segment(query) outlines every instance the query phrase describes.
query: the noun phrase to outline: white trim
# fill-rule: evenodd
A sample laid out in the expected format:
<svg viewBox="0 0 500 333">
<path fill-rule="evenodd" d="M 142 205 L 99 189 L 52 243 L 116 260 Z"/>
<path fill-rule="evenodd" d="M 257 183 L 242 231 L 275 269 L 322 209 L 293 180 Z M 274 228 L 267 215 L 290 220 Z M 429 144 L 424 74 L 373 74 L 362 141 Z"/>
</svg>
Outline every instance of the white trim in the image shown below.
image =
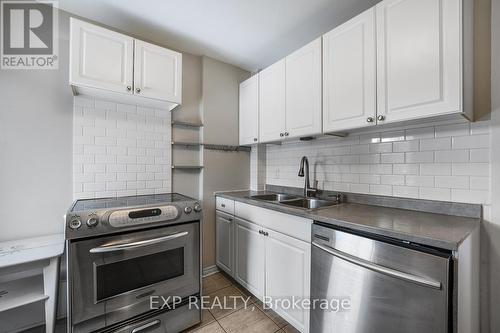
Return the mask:
<svg viewBox="0 0 500 333">
<path fill-rule="evenodd" d="M 204 267 L 202 271 L 202 276 L 205 277 L 218 273 L 220 271 L 218 267 L 216 265 L 212 265 L 214 266 Z"/>
</svg>

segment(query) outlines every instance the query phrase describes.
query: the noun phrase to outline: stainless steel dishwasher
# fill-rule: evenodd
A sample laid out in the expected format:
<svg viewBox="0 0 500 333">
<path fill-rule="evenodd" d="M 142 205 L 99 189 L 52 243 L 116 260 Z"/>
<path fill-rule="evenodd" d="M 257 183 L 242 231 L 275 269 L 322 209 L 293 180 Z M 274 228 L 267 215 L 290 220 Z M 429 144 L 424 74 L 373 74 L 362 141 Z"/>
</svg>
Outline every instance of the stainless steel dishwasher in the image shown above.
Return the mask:
<svg viewBox="0 0 500 333">
<path fill-rule="evenodd" d="M 313 306 L 311 310 L 310 333 L 393 333 L 451 332 L 450 285 L 451 253 L 386 238 L 375 237 L 346 230 L 339 230 L 315 223 L 312 229 L 312 245 L 311 299 Z M 328 300 L 328 306 L 320 306 L 322 300 Z M 343 302 L 345 306 L 337 306 Z"/>
</svg>

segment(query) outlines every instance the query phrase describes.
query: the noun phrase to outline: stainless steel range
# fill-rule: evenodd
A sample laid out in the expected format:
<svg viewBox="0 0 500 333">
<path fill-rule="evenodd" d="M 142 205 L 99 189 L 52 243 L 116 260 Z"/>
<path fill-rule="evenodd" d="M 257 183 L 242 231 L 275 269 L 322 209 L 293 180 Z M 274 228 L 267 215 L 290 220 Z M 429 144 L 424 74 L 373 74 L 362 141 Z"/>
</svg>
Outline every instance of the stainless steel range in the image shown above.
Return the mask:
<svg viewBox="0 0 500 333">
<path fill-rule="evenodd" d="M 177 332 L 196 324 L 201 321 L 201 310 L 188 305 L 199 298 L 201 288 L 200 241 L 202 214 L 200 204 L 194 199 L 176 193 L 112 198 L 80 200 L 75 201 L 66 216 L 67 263 L 68 277 L 68 331 L 77 333 L 84 332 L 128 332 L 132 333 L 147 332 Z M 152 308 L 151 297 L 155 297 L 157 306 Z M 165 304 L 169 305 L 160 309 Z"/>
</svg>

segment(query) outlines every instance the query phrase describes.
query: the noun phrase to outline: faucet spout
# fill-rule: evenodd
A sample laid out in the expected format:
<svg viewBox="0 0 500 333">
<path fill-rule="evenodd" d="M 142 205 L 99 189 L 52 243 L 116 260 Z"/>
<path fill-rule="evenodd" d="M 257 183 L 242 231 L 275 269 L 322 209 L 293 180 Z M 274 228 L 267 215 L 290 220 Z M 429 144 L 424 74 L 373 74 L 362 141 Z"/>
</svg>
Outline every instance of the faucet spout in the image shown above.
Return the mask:
<svg viewBox="0 0 500 333">
<path fill-rule="evenodd" d="M 309 164 L 307 156 L 303 156 L 301 160 L 298 175 L 300 177 L 305 177 L 304 188 L 304 197 L 307 197 L 315 194 L 316 190 L 316 189 L 310 187 L 309 168 Z"/>
</svg>

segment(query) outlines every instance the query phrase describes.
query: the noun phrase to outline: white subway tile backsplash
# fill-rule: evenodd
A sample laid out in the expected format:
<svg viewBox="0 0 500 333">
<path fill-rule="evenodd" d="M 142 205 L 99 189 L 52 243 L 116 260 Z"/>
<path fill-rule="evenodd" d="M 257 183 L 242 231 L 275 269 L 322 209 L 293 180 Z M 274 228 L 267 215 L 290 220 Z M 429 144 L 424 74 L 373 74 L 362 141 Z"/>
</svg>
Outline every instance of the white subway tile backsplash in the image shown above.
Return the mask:
<svg viewBox="0 0 500 333">
<path fill-rule="evenodd" d="M 423 127 L 425 128 L 407 129 L 405 132 L 406 140 L 413 140 L 417 139 L 434 138 L 435 136 L 435 131 L 434 127 Z"/>
<path fill-rule="evenodd" d="M 417 187 L 403 186 L 393 186 L 393 195 L 399 197 L 414 198 L 418 198 L 419 194 L 419 188 Z"/>
<path fill-rule="evenodd" d="M 410 186 L 427 187 L 434 187 L 434 184 L 435 180 L 433 176 L 419 176 L 407 175 L 406 178 L 406 185 Z"/>
<path fill-rule="evenodd" d="M 408 163 L 430 163 L 434 162 L 434 152 L 430 151 L 426 151 L 428 152 L 411 152 L 405 153 L 405 162 Z"/>
<path fill-rule="evenodd" d="M 470 152 L 470 162 L 480 162 L 489 163 L 490 161 L 490 149 L 486 148 L 487 149 L 471 149 Z"/>
<path fill-rule="evenodd" d="M 467 150 L 445 150 L 441 151 L 436 151 L 434 152 L 435 156 L 435 162 L 437 163 L 450 162 L 454 162 L 458 163 L 463 162 L 468 162 L 469 160 L 469 151 Z"/>
<path fill-rule="evenodd" d="M 433 163 L 435 164 L 421 164 L 420 169 L 420 174 L 423 175 L 432 175 L 437 176 L 439 175 L 444 176 L 451 175 L 452 171 L 451 164 L 447 164 L 443 163 L 444 164 Z"/>
<path fill-rule="evenodd" d="M 384 143 L 374 143 L 369 146 L 370 153 L 383 153 L 392 152 L 392 142 L 386 142 Z"/>
<path fill-rule="evenodd" d="M 403 131 L 396 131 L 394 132 L 385 132 L 381 133 L 380 138 L 381 138 L 381 142 L 390 142 L 401 141 L 405 140 L 405 132 Z"/>
<path fill-rule="evenodd" d="M 405 157 L 404 153 L 384 153 L 382 154 L 381 155 L 381 163 L 388 163 L 392 164 L 403 163 L 405 162 Z"/>
<path fill-rule="evenodd" d="M 461 136 L 468 135 L 469 133 L 469 125 L 470 124 L 467 123 L 463 124 L 457 124 L 447 125 L 437 126 L 435 129 L 435 134 L 436 138 L 441 137 L 446 137 Z"/>
<path fill-rule="evenodd" d="M 394 174 L 411 175 L 417 175 L 419 172 L 419 164 L 395 164 L 393 167 L 393 172 Z"/>
<path fill-rule="evenodd" d="M 484 134 L 482 135 L 476 135 L 457 137 L 453 137 L 453 149 L 465 149 L 482 148 L 486 148 L 490 147 L 490 134 Z"/>
<path fill-rule="evenodd" d="M 452 171 L 453 175 L 474 176 L 489 176 L 489 171 L 490 165 L 487 163 L 457 163 L 452 165 Z"/>
<path fill-rule="evenodd" d="M 469 184 L 470 178 L 465 176 L 436 176 L 435 179 L 435 187 L 442 188 L 468 189 L 469 188 Z"/>
<path fill-rule="evenodd" d="M 490 122 L 488 121 L 479 121 L 475 122 L 472 122 L 470 125 L 470 134 L 472 135 L 485 134 L 489 134 L 490 132 Z"/>
<path fill-rule="evenodd" d="M 411 141 L 407 141 L 395 142 L 393 144 L 393 151 L 396 152 L 408 152 L 419 151 L 419 145 L 420 141 L 418 140 L 409 140 Z"/>
<path fill-rule="evenodd" d="M 451 149 L 451 138 L 446 137 L 446 138 L 424 139 L 420 140 L 420 150 L 423 151 L 429 151 L 444 150 Z"/>
<path fill-rule="evenodd" d="M 451 195 L 452 197 L 452 201 L 461 202 L 472 203 L 476 203 L 478 204 L 483 203 L 488 204 L 491 202 L 490 197 L 490 192 L 488 191 L 474 190 L 470 190 L 452 189 Z"/>
<path fill-rule="evenodd" d="M 464 201 L 466 196 L 477 194 L 474 202 L 488 203 L 489 197 L 490 172 L 489 155 L 489 122 L 483 122 L 480 126 L 475 123 L 443 125 L 442 123 L 418 128 L 409 128 L 404 131 L 393 131 L 353 135 L 343 138 L 323 138 L 305 143 L 301 142 L 293 142 L 266 146 L 265 182 L 274 185 L 302 187 L 304 182 L 296 174 L 300 159 L 304 155 L 309 157 L 312 172 L 320 187 L 329 190 L 346 191 L 403 197 L 450 201 Z"/>
<path fill-rule="evenodd" d="M 369 188 L 370 193 L 379 195 L 392 196 L 392 186 L 388 185 L 370 185 Z"/>
<path fill-rule="evenodd" d="M 405 183 L 405 176 L 401 175 L 382 175 L 381 178 L 381 184 L 394 185 L 404 185 Z"/>
<path fill-rule="evenodd" d="M 480 177 L 472 176 L 474 177 L 470 177 L 470 189 L 473 190 L 490 190 L 490 178 L 488 177 Z"/>
<path fill-rule="evenodd" d="M 128 195 L 162 193 L 171 191 L 171 169 L 170 165 L 171 145 L 170 111 L 164 110 L 158 110 L 85 98 L 78 96 L 74 98 L 74 137 L 73 144 L 74 198 L 86 198 Z"/>
<path fill-rule="evenodd" d="M 433 188 L 421 187 L 419 190 L 419 198 L 422 199 L 432 200 L 445 201 L 451 201 L 451 190 L 449 189 Z"/>
</svg>

